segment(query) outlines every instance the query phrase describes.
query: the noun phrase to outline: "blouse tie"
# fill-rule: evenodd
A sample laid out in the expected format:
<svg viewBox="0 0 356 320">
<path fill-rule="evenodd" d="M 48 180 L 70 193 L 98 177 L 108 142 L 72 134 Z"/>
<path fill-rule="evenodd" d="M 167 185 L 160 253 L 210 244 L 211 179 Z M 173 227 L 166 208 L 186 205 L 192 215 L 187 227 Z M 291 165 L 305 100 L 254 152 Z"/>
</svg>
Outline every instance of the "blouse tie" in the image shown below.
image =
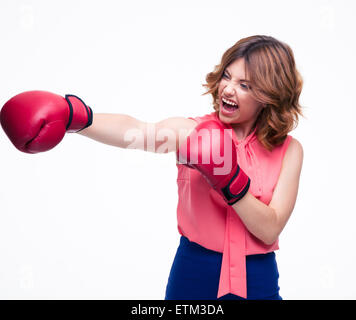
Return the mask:
<svg viewBox="0 0 356 320">
<path fill-rule="evenodd" d="M 247 295 L 246 262 L 246 228 L 238 215 L 232 207 L 228 206 L 226 210 L 226 222 L 223 253 L 218 292 L 218 298 L 227 294 L 231 293 L 246 299 Z M 251 179 L 250 192 L 256 197 L 262 195 L 262 188 L 259 162 L 251 143 L 256 138 L 255 133 L 256 129 L 244 140 L 239 143 L 234 135 L 233 138 L 237 148 L 237 156 L 238 162 L 241 168 Z"/>
</svg>

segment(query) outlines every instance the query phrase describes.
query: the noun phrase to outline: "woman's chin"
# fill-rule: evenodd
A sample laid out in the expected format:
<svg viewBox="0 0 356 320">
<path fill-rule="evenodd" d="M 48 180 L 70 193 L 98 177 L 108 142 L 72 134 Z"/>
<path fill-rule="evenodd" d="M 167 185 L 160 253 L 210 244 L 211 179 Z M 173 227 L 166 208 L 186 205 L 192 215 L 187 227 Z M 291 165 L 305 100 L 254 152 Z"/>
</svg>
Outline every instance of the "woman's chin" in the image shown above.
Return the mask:
<svg viewBox="0 0 356 320">
<path fill-rule="evenodd" d="M 230 123 L 228 124 L 238 121 L 238 115 L 233 116 L 231 115 L 227 115 L 222 112 L 221 111 L 220 109 L 218 115 L 219 115 L 219 119 L 224 123 Z"/>
</svg>

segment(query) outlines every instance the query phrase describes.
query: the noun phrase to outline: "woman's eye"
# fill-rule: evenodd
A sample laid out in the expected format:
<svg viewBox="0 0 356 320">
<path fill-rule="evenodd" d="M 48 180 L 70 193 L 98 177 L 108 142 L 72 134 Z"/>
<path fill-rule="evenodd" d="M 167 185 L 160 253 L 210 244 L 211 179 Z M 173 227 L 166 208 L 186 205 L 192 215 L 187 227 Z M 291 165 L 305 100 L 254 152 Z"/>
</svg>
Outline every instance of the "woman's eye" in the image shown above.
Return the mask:
<svg viewBox="0 0 356 320">
<path fill-rule="evenodd" d="M 240 83 L 241 88 L 242 88 L 246 90 L 250 89 L 250 86 L 244 83 Z M 228 74 L 224 72 L 222 76 L 222 78 L 224 78 L 229 79 L 229 75 Z"/>
</svg>

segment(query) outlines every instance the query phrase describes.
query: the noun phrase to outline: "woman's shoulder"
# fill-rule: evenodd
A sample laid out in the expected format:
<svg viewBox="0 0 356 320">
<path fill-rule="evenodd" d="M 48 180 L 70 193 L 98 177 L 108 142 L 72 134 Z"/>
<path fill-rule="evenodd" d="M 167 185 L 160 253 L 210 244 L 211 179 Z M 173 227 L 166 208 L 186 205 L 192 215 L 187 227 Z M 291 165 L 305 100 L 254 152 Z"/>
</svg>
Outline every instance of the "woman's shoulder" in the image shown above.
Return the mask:
<svg viewBox="0 0 356 320">
<path fill-rule="evenodd" d="M 300 141 L 294 137 L 290 135 L 286 136 L 289 137 L 290 140 L 287 151 L 294 154 L 303 155 L 303 147 Z"/>
<path fill-rule="evenodd" d="M 287 135 L 284 141 L 280 144 L 272 149 L 272 151 L 269 151 L 263 147 L 261 143 L 259 143 L 261 148 L 260 149 L 265 151 L 263 152 L 265 156 L 273 162 L 273 161 L 277 161 L 277 159 L 282 159 L 283 162 L 290 161 L 289 159 L 293 158 L 295 160 L 299 159 L 302 160 L 303 158 L 303 149 L 302 145 L 297 139 L 290 135 Z"/>
<path fill-rule="evenodd" d="M 289 153 L 294 153 L 292 154 L 299 153 L 303 153 L 303 149 L 302 145 L 296 138 L 291 135 L 288 134 L 282 144 L 281 144 L 276 148 L 274 149 L 278 149 L 281 150 L 283 155 L 284 155 L 288 152 Z"/>
<path fill-rule="evenodd" d="M 290 141 L 286 150 L 284 158 L 284 162 L 293 162 L 295 166 L 299 167 L 303 166 L 302 165 L 304 154 L 303 146 L 299 140 L 289 135 L 288 136 Z"/>
</svg>

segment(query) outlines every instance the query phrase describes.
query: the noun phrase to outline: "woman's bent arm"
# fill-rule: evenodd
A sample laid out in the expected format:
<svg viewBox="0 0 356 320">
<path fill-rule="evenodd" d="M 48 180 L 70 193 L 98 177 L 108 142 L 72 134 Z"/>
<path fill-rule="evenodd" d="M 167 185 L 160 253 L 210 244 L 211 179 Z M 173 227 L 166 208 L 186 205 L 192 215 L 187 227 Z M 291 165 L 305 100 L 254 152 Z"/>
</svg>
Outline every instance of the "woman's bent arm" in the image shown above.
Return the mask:
<svg viewBox="0 0 356 320">
<path fill-rule="evenodd" d="M 268 206 L 256 198 L 249 192 L 240 200 L 232 206 L 250 232 L 266 244 L 270 245 L 275 242 L 285 226 L 294 208 L 297 196 L 303 160 L 303 149 L 299 141 L 293 138 L 287 150 L 283 160 L 283 164 L 279 178 L 272 197 L 271 201 Z"/>
</svg>

